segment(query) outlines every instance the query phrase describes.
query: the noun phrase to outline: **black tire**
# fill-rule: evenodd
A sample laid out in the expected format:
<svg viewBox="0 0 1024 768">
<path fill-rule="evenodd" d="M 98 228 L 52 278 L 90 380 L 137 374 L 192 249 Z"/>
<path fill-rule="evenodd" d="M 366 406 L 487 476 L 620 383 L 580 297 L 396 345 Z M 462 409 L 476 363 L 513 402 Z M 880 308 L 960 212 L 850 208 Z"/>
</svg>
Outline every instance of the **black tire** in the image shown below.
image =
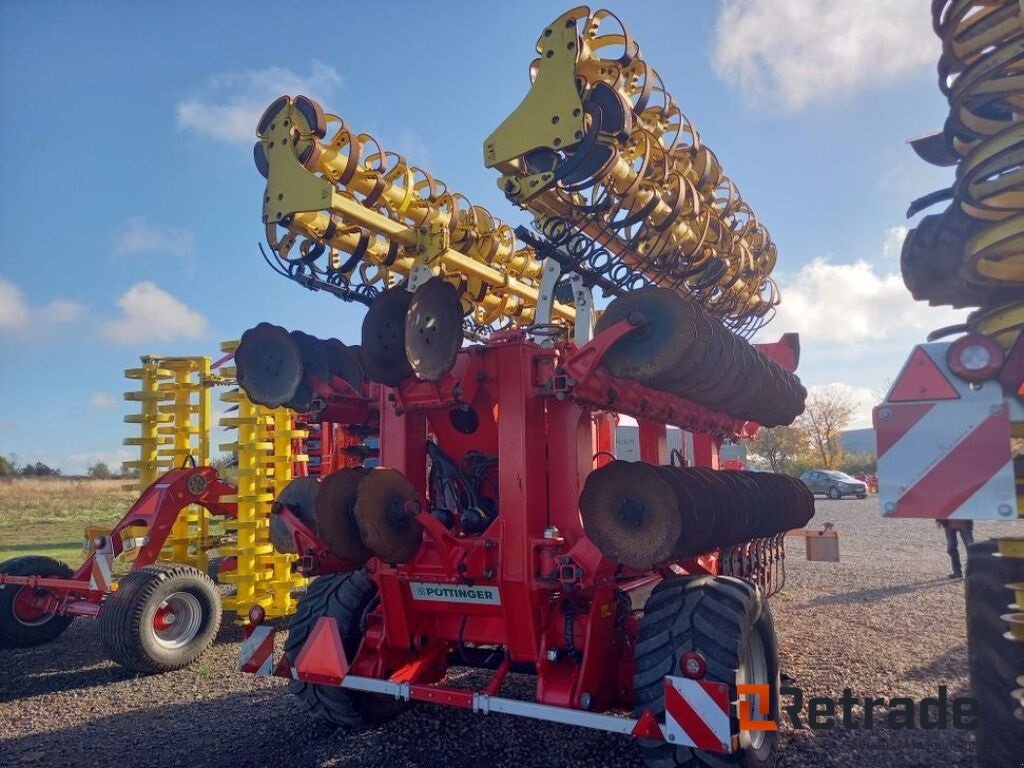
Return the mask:
<svg viewBox="0 0 1024 768">
<path fill-rule="evenodd" d="M 771 687 L 770 716 L 777 721 L 779 716 L 779 669 L 777 640 L 768 603 L 750 583 L 737 578 L 701 576 L 671 578 L 660 583 L 652 592 L 646 604 L 639 629 L 634 680 L 636 718 L 649 707 L 660 723 L 664 724 L 665 709 L 663 680 L 666 675 L 681 675 L 680 656 L 687 651 L 699 651 L 707 661 L 706 679 L 729 683 L 731 700 L 737 700 L 736 682 L 767 682 Z M 731 755 L 714 754 L 655 740 L 640 740 L 644 762 L 651 768 L 701 768 L 707 766 L 742 766 L 746 768 L 770 768 L 777 763 L 778 733 L 774 731 L 758 731 L 752 735 L 744 730 L 740 735 L 740 749 Z M 763 681 L 753 681 L 748 653 L 757 640 L 763 649 Z M 735 711 L 732 715 L 733 730 L 739 729 Z"/>
<path fill-rule="evenodd" d="M 8 585 L 0 587 L 0 647 L 31 647 L 52 641 L 67 629 L 75 617 L 49 614 L 30 620 L 21 619 L 15 611 L 15 600 L 27 587 Z M 55 578 L 70 578 L 73 574 L 72 569 L 61 561 L 46 556 L 30 555 L 13 558 L 0 563 L 0 573 L 19 576 L 39 576 Z"/>
<path fill-rule="evenodd" d="M 836 486 L 831 486 L 828 491 L 828 497 L 833 500 L 837 500 L 841 499 L 842 495 L 840 491 Z"/>
<path fill-rule="evenodd" d="M 862 500 L 866 498 L 866 495 L 864 494 L 858 494 L 856 497 L 857 499 Z"/>
<path fill-rule="evenodd" d="M 979 720 L 976 735 L 976 760 L 979 768 L 1000 768 L 1018 764 L 1024 751 L 1024 722 L 1014 716 L 1015 703 L 1010 693 L 1017 688 L 1016 677 L 1024 668 L 1024 644 L 1005 639 L 1008 626 L 1001 616 L 1009 612 L 1008 604 L 1012 602 L 1013 593 L 1004 586 L 1009 583 L 1024 582 L 1024 560 L 1005 557 L 996 557 L 997 545 L 995 541 L 984 541 L 968 547 L 966 579 L 966 601 L 970 682 L 973 694 L 979 703 Z"/>
<path fill-rule="evenodd" d="M 293 666 L 301 649 L 316 623 L 321 617 L 328 616 L 336 620 L 347 659 L 353 659 L 359 648 L 365 629 L 363 622 L 365 614 L 377 596 L 377 586 L 363 571 L 320 576 L 309 585 L 289 623 L 289 631 L 283 650 Z M 349 690 L 334 686 L 291 681 L 289 691 L 297 696 L 308 711 L 316 717 L 339 726 L 353 727 L 384 722 L 395 717 L 407 708 L 407 703 L 388 696 Z"/>
<path fill-rule="evenodd" d="M 210 577 L 193 567 L 173 564 L 161 564 L 142 567 L 127 574 L 119 580 L 118 587 L 107 600 L 99 617 L 101 638 L 109 658 L 134 673 L 151 674 L 168 672 L 186 667 L 198 658 L 212 643 L 220 627 L 222 611 L 219 592 Z M 164 624 L 158 629 L 159 611 L 164 611 Z"/>
</svg>

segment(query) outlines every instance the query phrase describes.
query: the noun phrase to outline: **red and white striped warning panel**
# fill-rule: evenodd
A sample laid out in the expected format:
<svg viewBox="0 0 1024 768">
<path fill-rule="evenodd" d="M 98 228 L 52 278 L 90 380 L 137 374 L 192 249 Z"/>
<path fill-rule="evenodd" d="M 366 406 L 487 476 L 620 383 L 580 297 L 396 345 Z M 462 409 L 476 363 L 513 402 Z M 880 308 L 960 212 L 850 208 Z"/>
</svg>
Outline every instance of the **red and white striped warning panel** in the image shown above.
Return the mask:
<svg viewBox="0 0 1024 768">
<path fill-rule="evenodd" d="M 239 668 L 242 672 L 253 674 L 271 676 L 273 671 L 274 629 L 269 626 L 262 626 L 253 627 L 251 632 L 243 641 L 240 657 Z"/>
<path fill-rule="evenodd" d="M 880 506 L 883 516 L 916 518 L 1011 519 L 1017 515 L 1016 496 L 1010 442 L 1010 409 L 1018 405 L 1007 400 L 999 383 L 993 380 L 973 387 L 950 372 L 945 358 L 949 343 L 930 343 L 917 346 L 882 404 L 874 409 L 873 417 L 877 443 Z"/>
<path fill-rule="evenodd" d="M 726 683 L 697 680 L 681 677 L 665 676 L 665 716 L 664 737 L 668 742 L 678 746 L 688 746 L 707 751 L 729 754 L 732 750 L 732 741 L 729 688 Z"/>
</svg>

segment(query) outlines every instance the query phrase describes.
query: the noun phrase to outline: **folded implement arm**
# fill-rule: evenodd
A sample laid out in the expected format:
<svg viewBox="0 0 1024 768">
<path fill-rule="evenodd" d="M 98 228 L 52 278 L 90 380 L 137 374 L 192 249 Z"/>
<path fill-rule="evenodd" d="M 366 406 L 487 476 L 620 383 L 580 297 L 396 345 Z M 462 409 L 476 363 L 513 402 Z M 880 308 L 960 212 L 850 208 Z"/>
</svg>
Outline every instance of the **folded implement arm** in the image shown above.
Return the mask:
<svg viewBox="0 0 1024 768">
<path fill-rule="evenodd" d="M 657 72 L 644 61 L 628 29 L 611 12 L 580 7 L 565 13 L 544 29 L 537 43 L 538 58 L 531 65 L 532 88 L 517 109 L 484 142 L 484 161 L 503 174 L 498 183 L 510 200 L 535 213 L 545 236 L 578 255 L 588 250 L 573 234 L 583 235 L 602 253 L 586 253 L 574 267 L 608 277 L 625 290 L 649 283 L 671 288 L 698 301 L 710 314 L 740 332 L 751 332 L 768 320 L 780 297 L 769 275 L 776 261 L 776 247 L 714 155 L 666 90 Z"/>
<path fill-rule="evenodd" d="M 356 285 L 355 291 L 371 299 L 398 279 L 408 277 L 413 287 L 439 274 L 455 285 L 476 326 L 532 323 L 540 294 L 541 265 L 531 248 L 516 248 L 515 237 L 510 227 L 400 156 L 382 149 L 372 136 L 351 132 L 339 117 L 325 115 L 320 105 L 306 97 L 281 97 L 268 108 L 257 127 L 260 140 L 255 149 L 257 167 L 268 177 L 262 214 L 271 248 L 293 276 L 321 281 L 326 285 Z M 570 324 L 576 315 L 572 307 L 556 302 L 552 312 L 559 321 Z M 329 126 L 336 130 L 326 139 Z"/>
</svg>

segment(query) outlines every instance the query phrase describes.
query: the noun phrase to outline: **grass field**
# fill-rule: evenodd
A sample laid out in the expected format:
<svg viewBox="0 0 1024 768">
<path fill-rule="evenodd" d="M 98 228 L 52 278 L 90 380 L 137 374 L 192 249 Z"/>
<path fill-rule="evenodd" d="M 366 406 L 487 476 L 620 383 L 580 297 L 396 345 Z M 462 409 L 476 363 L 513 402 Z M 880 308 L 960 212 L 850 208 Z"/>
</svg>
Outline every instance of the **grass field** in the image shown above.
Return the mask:
<svg viewBox="0 0 1024 768">
<path fill-rule="evenodd" d="M 111 525 L 120 519 L 137 497 L 136 492 L 121 490 L 126 480 L 20 479 L 0 483 L 0 561 L 23 554 L 45 554 L 62 560 L 76 568 L 83 560 L 82 546 L 85 527 L 89 525 Z"/>
</svg>

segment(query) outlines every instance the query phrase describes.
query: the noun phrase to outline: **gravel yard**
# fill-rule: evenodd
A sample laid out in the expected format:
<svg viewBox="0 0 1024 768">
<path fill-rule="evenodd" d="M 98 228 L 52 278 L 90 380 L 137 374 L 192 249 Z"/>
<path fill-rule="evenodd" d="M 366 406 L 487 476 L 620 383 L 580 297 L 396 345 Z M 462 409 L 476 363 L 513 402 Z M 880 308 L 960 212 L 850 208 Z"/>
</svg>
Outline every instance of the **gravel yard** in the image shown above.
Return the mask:
<svg viewBox="0 0 1024 768">
<path fill-rule="evenodd" d="M 55 643 L 33 649 L 0 652 L 0 765 L 46 766 L 203 766 L 437 766 L 498 768 L 566 765 L 589 766 L 640 766 L 639 748 L 624 738 L 496 715 L 481 717 L 459 710 L 421 705 L 385 727 L 350 734 L 303 718 L 282 682 L 234 672 L 242 632 L 226 623 L 216 645 L 196 666 L 178 673 L 135 679 L 104 659 L 96 624 L 80 619 Z M 875 500 L 818 501 L 814 526 L 832 521 L 841 532 L 841 564 L 804 562 L 800 539 L 790 539 L 786 587 L 773 601 L 784 672 L 806 695 L 839 697 L 848 686 L 856 697 L 934 697 L 940 684 L 948 687 L 950 699 L 967 693 L 967 663 L 962 583 L 946 580 L 949 567 L 942 534 L 931 521 L 882 521 Z M 889 731 L 883 721 L 873 729 L 783 730 L 781 766 L 972 766 L 969 735 L 957 730 Z M 1024 534 L 1024 525 L 977 524 L 976 540 L 1007 533 Z M 525 694 L 531 684 L 528 678 L 511 678 L 508 688 Z"/>
</svg>

